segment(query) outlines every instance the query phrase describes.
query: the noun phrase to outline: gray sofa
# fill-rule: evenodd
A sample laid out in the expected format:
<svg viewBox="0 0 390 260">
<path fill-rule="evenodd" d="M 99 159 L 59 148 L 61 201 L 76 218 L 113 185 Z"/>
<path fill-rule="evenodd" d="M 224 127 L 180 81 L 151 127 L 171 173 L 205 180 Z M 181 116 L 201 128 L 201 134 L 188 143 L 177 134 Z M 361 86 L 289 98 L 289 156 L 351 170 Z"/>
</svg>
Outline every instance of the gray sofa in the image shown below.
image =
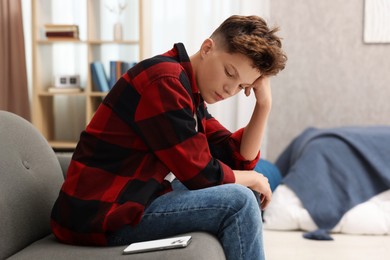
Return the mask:
<svg viewBox="0 0 390 260">
<path fill-rule="evenodd" d="M 132 260 L 141 259 L 211 259 L 216 260 L 225 258 L 223 250 L 217 239 L 212 235 L 201 232 L 190 233 L 193 239 L 190 245 L 183 249 L 176 249 L 130 255 L 123 255 L 122 252 L 125 246 L 113 247 L 86 247 L 67 245 L 57 242 L 50 230 L 49 222 L 51 209 L 64 179 L 63 171 L 67 168 L 69 161 L 69 156 L 60 156 L 60 161 L 44 138 L 29 122 L 14 114 L 0 110 L 0 233 L 1 237 L 0 250 L 0 259 L 67 259 L 128 259 Z"/>
</svg>

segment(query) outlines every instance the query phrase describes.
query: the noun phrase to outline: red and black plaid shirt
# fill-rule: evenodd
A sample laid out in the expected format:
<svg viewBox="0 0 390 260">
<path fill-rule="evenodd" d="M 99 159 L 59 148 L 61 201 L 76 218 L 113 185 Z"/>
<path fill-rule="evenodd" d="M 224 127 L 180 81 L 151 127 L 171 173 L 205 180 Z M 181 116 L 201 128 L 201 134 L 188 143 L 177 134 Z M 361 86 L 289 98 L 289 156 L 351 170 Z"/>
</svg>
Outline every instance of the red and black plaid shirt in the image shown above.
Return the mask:
<svg viewBox="0 0 390 260">
<path fill-rule="evenodd" d="M 199 94 L 190 61 L 183 44 L 178 43 L 170 52 L 142 61 L 122 76 L 100 105 L 90 123 L 82 133 L 68 170 L 66 178 L 52 212 L 51 223 L 53 232 L 59 240 L 66 243 L 84 245 L 107 245 L 106 235 L 110 232 L 117 230 L 125 225 L 135 225 L 140 221 L 145 208 L 153 199 L 171 190 L 170 183 L 163 179 L 171 172 L 189 189 L 199 189 L 222 184 L 235 182 L 232 169 L 253 169 L 258 159 L 247 161 L 239 154 L 240 144 L 243 128 L 232 134 L 223 127 L 208 113 L 204 102 Z"/>
</svg>

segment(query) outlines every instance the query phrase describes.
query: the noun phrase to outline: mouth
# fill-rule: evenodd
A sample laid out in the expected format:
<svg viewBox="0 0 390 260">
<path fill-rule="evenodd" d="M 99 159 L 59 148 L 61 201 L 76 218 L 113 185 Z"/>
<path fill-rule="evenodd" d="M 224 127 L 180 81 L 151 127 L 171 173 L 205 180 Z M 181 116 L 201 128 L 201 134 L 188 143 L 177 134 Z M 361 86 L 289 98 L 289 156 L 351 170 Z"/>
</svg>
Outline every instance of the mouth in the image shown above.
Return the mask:
<svg viewBox="0 0 390 260">
<path fill-rule="evenodd" d="M 223 96 L 219 94 L 216 92 L 215 93 L 217 102 L 218 101 L 220 101 L 224 100 Z"/>
</svg>

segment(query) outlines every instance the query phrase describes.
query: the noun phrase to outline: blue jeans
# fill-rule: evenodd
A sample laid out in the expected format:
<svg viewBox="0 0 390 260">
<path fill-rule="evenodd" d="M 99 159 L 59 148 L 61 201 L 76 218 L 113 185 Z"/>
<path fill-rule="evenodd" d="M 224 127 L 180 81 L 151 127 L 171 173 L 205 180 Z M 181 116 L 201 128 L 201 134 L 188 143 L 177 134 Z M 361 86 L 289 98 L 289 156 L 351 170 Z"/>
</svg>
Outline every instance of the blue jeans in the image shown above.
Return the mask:
<svg viewBox="0 0 390 260">
<path fill-rule="evenodd" d="M 244 186 L 237 184 L 226 184 L 208 188 L 196 190 L 189 190 L 177 180 L 173 180 L 173 191 L 157 198 L 147 207 L 139 224 L 134 227 L 127 226 L 111 235 L 109 239 L 109 245 L 126 245 L 134 242 L 157 239 L 195 231 L 204 231 L 215 235 L 221 243 L 227 259 L 237 260 L 242 259 L 264 259 L 261 213 L 258 203 L 252 191 Z"/>
</svg>

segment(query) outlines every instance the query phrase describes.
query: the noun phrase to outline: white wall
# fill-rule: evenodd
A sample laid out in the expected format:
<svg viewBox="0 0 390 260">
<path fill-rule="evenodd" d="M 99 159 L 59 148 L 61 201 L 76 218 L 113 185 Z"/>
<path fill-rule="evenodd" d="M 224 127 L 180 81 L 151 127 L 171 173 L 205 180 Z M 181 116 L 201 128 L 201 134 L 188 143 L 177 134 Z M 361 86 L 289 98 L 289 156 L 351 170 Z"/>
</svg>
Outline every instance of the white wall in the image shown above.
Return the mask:
<svg viewBox="0 0 390 260">
<path fill-rule="evenodd" d="M 21 0 L 22 4 L 23 22 L 23 26 L 25 42 L 25 49 L 27 68 L 27 73 L 28 85 L 30 101 L 31 103 L 32 97 L 32 65 L 32 52 L 31 47 L 32 49 L 31 28 L 31 0 Z"/>
<path fill-rule="evenodd" d="M 286 0 L 271 0 L 271 16 L 274 22 L 280 25 L 285 48 L 288 58 L 286 69 L 277 77 L 273 81 L 273 106 L 269 123 L 268 154 L 270 159 L 274 161 L 294 137 L 310 126 L 324 128 L 343 126 L 385 125 L 390 125 L 390 44 L 365 44 L 363 40 L 364 28 L 364 0 L 295 0 L 294 2 Z"/>
</svg>

